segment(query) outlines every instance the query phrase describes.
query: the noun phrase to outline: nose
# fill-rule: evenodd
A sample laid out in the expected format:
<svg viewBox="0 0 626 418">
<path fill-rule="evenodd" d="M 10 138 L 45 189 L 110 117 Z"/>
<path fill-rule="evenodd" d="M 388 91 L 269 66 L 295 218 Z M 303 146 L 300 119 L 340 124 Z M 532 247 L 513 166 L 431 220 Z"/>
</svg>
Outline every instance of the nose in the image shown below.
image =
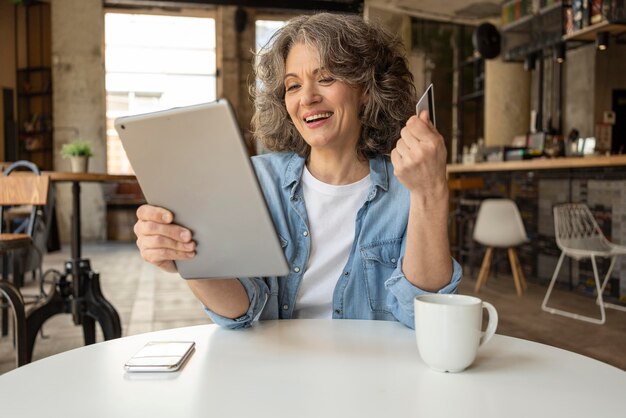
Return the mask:
<svg viewBox="0 0 626 418">
<path fill-rule="evenodd" d="M 321 100 L 321 96 L 319 92 L 315 83 L 306 83 L 301 90 L 302 96 L 301 94 L 300 102 L 302 106 L 309 106 L 313 104 L 319 103 Z"/>
</svg>

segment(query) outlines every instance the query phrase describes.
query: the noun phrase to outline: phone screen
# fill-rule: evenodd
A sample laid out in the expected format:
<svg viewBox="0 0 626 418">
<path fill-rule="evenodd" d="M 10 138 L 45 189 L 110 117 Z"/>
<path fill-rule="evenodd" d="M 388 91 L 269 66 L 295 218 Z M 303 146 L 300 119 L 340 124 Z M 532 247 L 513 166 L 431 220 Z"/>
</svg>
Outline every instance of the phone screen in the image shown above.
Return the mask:
<svg viewBox="0 0 626 418">
<path fill-rule="evenodd" d="M 416 107 L 416 113 L 418 117 L 422 111 L 426 110 L 428 113 L 429 119 L 436 128 L 435 116 L 434 95 L 434 88 L 432 82 L 426 90 L 419 100 Z"/>
<path fill-rule="evenodd" d="M 194 349 L 195 343 L 188 341 L 159 341 L 157 342 L 149 342 L 126 362 L 124 366 L 126 370 L 131 372 L 138 371 L 146 372 L 155 371 L 177 371 Z"/>
</svg>

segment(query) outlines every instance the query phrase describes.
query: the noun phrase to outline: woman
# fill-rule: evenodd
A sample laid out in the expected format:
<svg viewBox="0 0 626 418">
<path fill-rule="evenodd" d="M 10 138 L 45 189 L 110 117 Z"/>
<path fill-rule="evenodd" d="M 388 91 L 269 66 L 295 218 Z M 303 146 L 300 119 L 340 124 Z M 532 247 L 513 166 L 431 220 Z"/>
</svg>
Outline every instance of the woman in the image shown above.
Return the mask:
<svg viewBox="0 0 626 418">
<path fill-rule="evenodd" d="M 450 256 L 447 234 L 448 193 L 445 171 L 446 153 L 443 139 L 429 121 L 425 111 L 419 118 L 414 115 L 415 91 L 400 43 L 385 31 L 354 16 L 318 14 L 295 18 L 277 32 L 258 57 L 256 73 L 260 85 L 255 92 L 254 134 L 274 153 L 253 157 L 253 163 L 291 269 L 287 277 L 228 278 L 215 280 L 188 280 L 188 284 L 215 323 L 231 328 L 247 327 L 256 319 L 319 318 L 341 318 L 397 320 L 413 328 L 413 300 L 416 295 L 428 292 L 450 293 L 455 291 L 461 276 L 460 266 Z M 165 209 L 146 205 L 139 208 L 135 231 L 143 258 L 167 271 L 176 272 L 173 260 L 193 258 L 195 245 L 189 230 L 173 223 L 173 215 Z"/>
</svg>

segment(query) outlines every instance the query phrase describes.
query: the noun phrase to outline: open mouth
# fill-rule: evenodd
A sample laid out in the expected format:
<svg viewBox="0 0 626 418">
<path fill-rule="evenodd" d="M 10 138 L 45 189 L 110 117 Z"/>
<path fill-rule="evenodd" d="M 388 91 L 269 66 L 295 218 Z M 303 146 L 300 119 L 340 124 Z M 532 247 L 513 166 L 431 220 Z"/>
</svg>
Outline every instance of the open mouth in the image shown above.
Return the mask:
<svg viewBox="0 0 626 418">
<path fill-rule="evenodd" d="M 331 112 L 323 112 L 325 113 L 321 113 L 313 115 L 307 116 L 307 117 L 303 119 L 305 123 L 309 124 L 320 121 L 325 120 L 331 117 L 334 114 Z"/>
</svg>

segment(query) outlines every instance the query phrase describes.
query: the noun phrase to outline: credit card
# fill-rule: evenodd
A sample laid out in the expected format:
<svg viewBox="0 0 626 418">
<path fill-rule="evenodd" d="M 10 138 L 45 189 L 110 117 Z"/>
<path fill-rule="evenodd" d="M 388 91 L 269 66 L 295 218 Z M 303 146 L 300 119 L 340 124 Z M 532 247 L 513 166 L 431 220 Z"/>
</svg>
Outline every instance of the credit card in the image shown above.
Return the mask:
<svg viewBox="0 0 626 418">
<path fill-rule="evenodd" d="M 433 84 L 431 83 L 426 90 L 419 100 L 416 106 L 416 114 L 419 116 L 422 111 L 427 110 L 428 112 L 429 119 L 436 128 L 435 118 L 434 95 L 433 88 Z"/>
</svg>

